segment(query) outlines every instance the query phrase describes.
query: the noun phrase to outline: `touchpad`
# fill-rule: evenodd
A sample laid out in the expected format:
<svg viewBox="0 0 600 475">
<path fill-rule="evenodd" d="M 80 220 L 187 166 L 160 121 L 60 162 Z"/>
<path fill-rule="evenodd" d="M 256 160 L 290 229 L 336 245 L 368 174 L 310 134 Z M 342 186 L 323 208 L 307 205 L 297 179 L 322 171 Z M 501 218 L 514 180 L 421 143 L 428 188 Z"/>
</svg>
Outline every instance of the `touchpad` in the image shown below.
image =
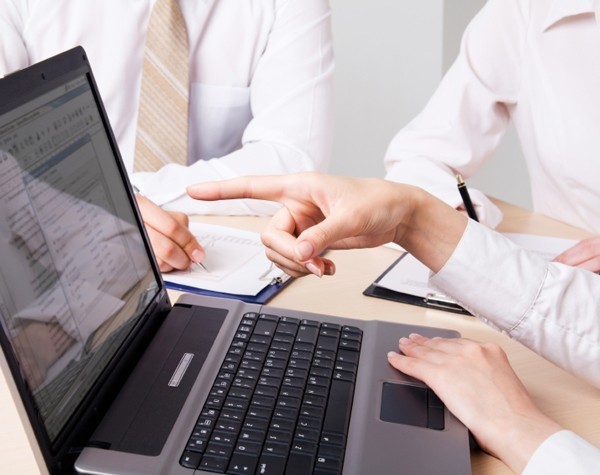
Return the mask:
<svg viewBox="0 0 600 475">
<path fill-rule="evenodd" d="M 404 424 L 440 430 L 444 429 L 444 408 L 443 404 L 435 394 L 428 388 L 396 383 L 391 383 L 385 382 L 383 387 L 380 416 L 381 420 L 393 423 Z"/>
</svg>

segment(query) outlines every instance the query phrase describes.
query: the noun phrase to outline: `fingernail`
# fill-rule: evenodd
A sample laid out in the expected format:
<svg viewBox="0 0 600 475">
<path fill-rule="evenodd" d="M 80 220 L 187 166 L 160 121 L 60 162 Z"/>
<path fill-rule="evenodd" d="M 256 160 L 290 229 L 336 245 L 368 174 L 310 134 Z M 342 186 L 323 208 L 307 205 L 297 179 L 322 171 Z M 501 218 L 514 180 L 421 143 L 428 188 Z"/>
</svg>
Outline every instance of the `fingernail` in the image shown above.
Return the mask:
<svg viewBox="0 0 600 475">
<path fill-rule="evenodd" d="M 409 336 L 410 339 L 414 341 L 415 340 L 422 338 L 422 336 L 420 334 L 416 333 L 411 333 Z"/>
<path fill-rule="evenodd" d="M 297 244 L 295 252 L 298 259 L 304 261 L 309 259 L 313 257 L 314 249 L 310 243 L 306 241 L 302 241 Z"/>
<path fill-rule="evenodd" d="M 390 359 L 395 357 L 398 356 L 398 353 L 391 351 L 387 353 L 387 357 Z"/>
<path fill-rule="evenodd" d="M 332 263 L 330 264 L 325 264 L 325 272 L 324 270 L 325 275 L 331 276 L 335 274 L 336 270 L 336 268 L 334 264 Z"/>
<path fill-rule="evenodd" d="M 403 338 L 400 338 L 399 343 L 401 345 L 407 345 L 411 343 L 412 343 L 410 339 L 405 337 L 401 337 Z"/>
<path fill-rule="evenodd" d="M 309 262 L 309 263 L 306 264 L 306 268 L 313 274 L 319 277 L 322 277 L 322 273 L 320 269 L 315 265 L 314 264 Z"/>
<path fill-rule="evenodd" d="M 191 252 L 192 259 L 195 263 L 199 263 L 204 259 L 205 255 L 203 252 L 198 249 L 196 249 Z"/>
</svg>

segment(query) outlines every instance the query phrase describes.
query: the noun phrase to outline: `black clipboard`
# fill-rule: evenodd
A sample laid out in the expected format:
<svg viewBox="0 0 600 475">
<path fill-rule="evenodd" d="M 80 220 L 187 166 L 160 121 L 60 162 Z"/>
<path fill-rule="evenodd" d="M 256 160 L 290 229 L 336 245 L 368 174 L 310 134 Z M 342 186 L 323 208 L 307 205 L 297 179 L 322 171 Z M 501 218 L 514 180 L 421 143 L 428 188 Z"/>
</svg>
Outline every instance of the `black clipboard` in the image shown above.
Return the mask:
<svg viewBox="0 0 600 475">
<path fill-rule="evenodd" d="M 404 253 L 397 259 L 368 287 L 363 291 L 363 295 L 408 304 L 455 313 L 468 316 L 472 316 L 472 314 L 455 302 L 449 299 L 445 299 L 440 296 L 432 295 L 425 297 L 417 296 L 388 289 L 377 285 L 380 280 L 408 254 Z"/>
</svg>

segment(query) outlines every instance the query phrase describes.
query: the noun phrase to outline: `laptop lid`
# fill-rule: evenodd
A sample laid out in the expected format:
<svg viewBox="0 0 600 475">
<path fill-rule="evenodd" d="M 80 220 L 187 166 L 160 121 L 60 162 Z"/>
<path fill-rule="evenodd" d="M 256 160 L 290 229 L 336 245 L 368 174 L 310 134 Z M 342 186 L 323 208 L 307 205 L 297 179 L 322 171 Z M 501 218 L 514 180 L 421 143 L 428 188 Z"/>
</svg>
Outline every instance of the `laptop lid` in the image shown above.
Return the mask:
<svg viewBox="0 0 600 475">
<path fill-rule="evenodd" d="M 45 461 L 50 472 L 58 472 L 72 466 L 74 458 L 127 376 L 129 369 L 170 307 L 137 207 L 84 50 L 79 47 L 0 79 L 0 280 L 0 343 Z"/>
</svg>

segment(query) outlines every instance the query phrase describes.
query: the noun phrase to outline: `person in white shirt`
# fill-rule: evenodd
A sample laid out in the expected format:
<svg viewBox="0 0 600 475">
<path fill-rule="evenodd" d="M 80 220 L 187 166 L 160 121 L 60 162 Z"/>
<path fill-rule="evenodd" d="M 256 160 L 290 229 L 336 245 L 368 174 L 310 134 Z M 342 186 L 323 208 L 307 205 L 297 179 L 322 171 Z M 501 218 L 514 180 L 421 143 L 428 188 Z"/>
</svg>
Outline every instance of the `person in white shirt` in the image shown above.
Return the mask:
<svg viewBox="0 0 600 475">
<path fill-rule="evenodd" d="M 191 186 L 188 191 L 193 198 L 204 200 L 251 198 L 277 201 L 285 206 L 274 215 L 262 236 L 269 258 L 279 267 L 295 277 L 311 273 L 319 276 L 335 274 L 335 263 L 321 255 L 324 250 L 374 247 L 391 241 L 399 244 L 432 270 L 431 285 L 456 299 L 476 316 L 518 340 L 551 361 L 600 387 L 600 300 L 590 297 L 600 294 L 600 277 L 589 271 L 555 262 L 548 262 L 538 255 L 519 248 L 505 237 L 472 220 L 420 188 L 384 180 L 337 177 L 314 173 L 276 177 L 248 177 Z M 391 352 L 387 359 L 395 367 L 426 382 L 471 431 L 482 448 L 504 461 L 512 470 L 529 474 L 596 473 L 600 462 L 600 449 L 562 427 L 539 410 L 511 368 L 505 354 L 497 345 L 479 343 L 465 339 L 427 339 L 417 334 L 398 341 L 402 354 Z"/>
<path fill-rule="evenodd" d="M 86 49 L 131 182 L 143 193 L 138 202 L 162 270 L 187 268 L 191 261 L 202 261 L 205 252 L 187 229 L 187 218 L 181 214 L 271 214 L 276 208 L 273 204 L 247 201 L 213 204 L 194 202 L 186 196 L 185 187 L 190 183 L 257 174 L 275 174 L 326 169 L 329 165 L 332 135 L 332 77 L 334 64 L 331 33 L 331 13 L 327 0 L 245 0 L 241 2 L 210 0 L 179 0 L 186 26 L 190 48 L 190 126 L 188 167 L 169 164 L 155 173 L 132 173 L 145 35 L 154 0 L 135 1 L 107 0 L 88 2 L 69 0 L 48 3 L 41 0 L 7 0 L 0 3 L 0 76 L 24 67 L 78 45 Z"/>
<path fill-rule="evenodd" d="M 600 2 L 596 0 L 571 2 L 560 0 L 489 0 L 465 30 L 459 55 L 422 112 L 398 133 L 390 144 L 385 156 L 386 176 L 389 180 L 421 186 L 456 209 L 462 207 L 455 176 L 458 172 L 465 178 L 472 177 L 493 154 L 510 122 L 514 123 L 529 171 L 534 209 L 549 216 L 593 232 L 600 235 L 600 139 L 597 132 L 600 127 L 600 38 Z M 560 256 L 557 261 L 595 271 L 600 271 L 600 237 L 595 237 Z M 471 194 L 480 222 L 494 228 L 501 220 L 501 212 L 479 190 L 471 189 Z"/>
</svg>

